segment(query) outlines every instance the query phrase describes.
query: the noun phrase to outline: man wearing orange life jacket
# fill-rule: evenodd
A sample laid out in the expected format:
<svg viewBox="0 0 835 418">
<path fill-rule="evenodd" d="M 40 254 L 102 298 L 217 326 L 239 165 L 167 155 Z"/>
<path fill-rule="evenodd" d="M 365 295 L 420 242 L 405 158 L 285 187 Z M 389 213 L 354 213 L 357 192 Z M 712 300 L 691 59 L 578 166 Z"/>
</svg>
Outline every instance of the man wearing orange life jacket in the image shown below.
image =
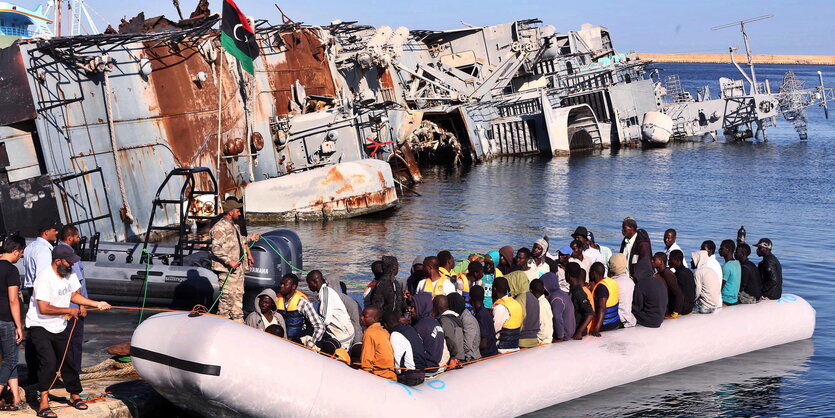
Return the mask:
<svg viewBox="0 0 835 418">
<path fill-rule="evenodd" d="M 433 256 L 429 256 L 424 259 L 424 269 L 428 277 L 422 280 L 418 283 L 417 290 L 420 293 L 425 293 L 429 294 L 433 297 L 439 295 L 447 295 L 455 291 L 455 286 L 449 278 L 448 276 L 441 274 L 439 261 L 437 257 Z"/>
<path fill-rule="evenodd" d="M 607 331 L 617 329 L 622 327 L 622 323 L 619 315 L 619 308 L 618 285 L 613 279 L 605 277 L 605 267 L 601 262 L 596 262 L 592 264 L 589 274 L 590 281 L 592 288 L 591 292 L 593 296 L 595 311 L 595 315 L 589 333 L 594 336 L 600 336 L 600 331 Z"/>
<path fill-rule="evenodd" d="M 493 287 L 493 315 L 494 327 L 497 331 L 498 349 L 499 353 L 505 353 L 519 350 L 519 341 L 524 314 L 522 307 L 516 300 L 509 296 L 509 285 L 507 279 L 503 277 L 499 277 L 494 280 Z"/>
<path fill-rule="evenodd" d="M 279 288 L 279 295 L 276 301 L 277 312 L 281 314 L 285 320 L 287 329 L 285 331 L 287 339 L 298 343 L 302 343 L 311 347 L 320 341 L 325 333 L 326 327 L 322 319 L 306 296 L 301 292 L 297 290 L 299 279 L 295 274 L 290 273 L 282 277 Z"/>
</svg>

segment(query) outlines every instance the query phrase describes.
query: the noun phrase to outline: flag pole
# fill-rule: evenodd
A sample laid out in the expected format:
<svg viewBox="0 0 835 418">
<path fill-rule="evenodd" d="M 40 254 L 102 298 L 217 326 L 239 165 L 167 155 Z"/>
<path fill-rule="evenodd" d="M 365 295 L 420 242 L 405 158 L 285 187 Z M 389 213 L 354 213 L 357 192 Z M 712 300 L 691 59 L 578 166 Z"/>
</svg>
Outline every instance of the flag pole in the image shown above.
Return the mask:
<svg viewBox="0 0 835 418">
<path fill-rule="evenodd" d="M 218 202 L 222 203 L 222 194 L 220 165 L 221 161 L 221 136 L 222 108 L 223 86 L 223 61 L 225 53 L 223 47 L 219 46 L 218 48 L 219 52 L 219 62 L 218 66 L 219 76 L 218 98 L 217 133 L 217 144 L 216 165 Z M 216 209 L 216 213 L 220 214 L 220 205 Z"/>
</svg>

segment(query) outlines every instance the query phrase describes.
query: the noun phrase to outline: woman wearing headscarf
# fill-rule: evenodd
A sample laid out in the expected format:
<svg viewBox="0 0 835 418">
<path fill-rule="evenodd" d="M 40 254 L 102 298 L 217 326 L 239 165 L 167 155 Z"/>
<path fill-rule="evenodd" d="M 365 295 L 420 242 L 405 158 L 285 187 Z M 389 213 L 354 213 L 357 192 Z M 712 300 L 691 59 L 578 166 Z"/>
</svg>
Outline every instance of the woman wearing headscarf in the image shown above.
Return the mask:
<svg viewBox="0 0 835 418">
<path fill-rule="evenodd" d="M 524 313 L 524 317 L 520 335 L 519 348 L 528 348 L 536 346 L 538 343 L 537 335 L 540 327 L 539 308 L 538 302 L 535 296 L 530 293 L 530 281 L 527 276 L 523 271 L 514 271 L 504 276 L 508 282 L 511 296 L 520 304 Z"/>
</svg>

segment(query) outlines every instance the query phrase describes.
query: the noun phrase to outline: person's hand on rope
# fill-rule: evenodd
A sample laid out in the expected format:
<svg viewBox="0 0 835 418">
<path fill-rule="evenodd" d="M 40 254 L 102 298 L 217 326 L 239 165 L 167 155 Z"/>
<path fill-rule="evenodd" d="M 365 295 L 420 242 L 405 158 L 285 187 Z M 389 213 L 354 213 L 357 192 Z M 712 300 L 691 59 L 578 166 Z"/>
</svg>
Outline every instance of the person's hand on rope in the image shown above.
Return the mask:
<svg viewBox="0 0 835 418">
<path fill-rule="evenodd" d="M 250 235 L 249 238 L 248 238 L 250 242 L 254 242 L 259 240 L 261 238 L 260 234 L 256 233 Z"/>
<path fill-rule="evenodd" d="M 99 301 L 101 302 L 97 302 L 96 305 L 97 309 L 101 310 L 102 311 L 107 310 L 111 308 L 111 305 L 108 303 L 104 301 Z"/>
<path fill-rule="evenodd" d="M 86 317 L 87 313 L 87 311 L 86 307 L 82 306 L 80 306 L 79 316 L 83 318 Z"/>
<path fill-rule="evenodd" d="M 67 319 L 71 318 L 69 317 L 77 319 L 79 314 L 79 308 L 67 308 L 68 311 L 66 315 L 67 315 Z"/>
<path fill-rule="evenodd" d="M 235 269 L 239 267 L 241 263 L 239 261 L 233 260 L 228 263 L 228 265 L 233 269 Z"/>
<path fill-rule="evenodd" d="M 248 266 L 251 267 L 254 265 L 254 259 L 251 251 L 247 251 L 247 254 Z"/>
</svg>

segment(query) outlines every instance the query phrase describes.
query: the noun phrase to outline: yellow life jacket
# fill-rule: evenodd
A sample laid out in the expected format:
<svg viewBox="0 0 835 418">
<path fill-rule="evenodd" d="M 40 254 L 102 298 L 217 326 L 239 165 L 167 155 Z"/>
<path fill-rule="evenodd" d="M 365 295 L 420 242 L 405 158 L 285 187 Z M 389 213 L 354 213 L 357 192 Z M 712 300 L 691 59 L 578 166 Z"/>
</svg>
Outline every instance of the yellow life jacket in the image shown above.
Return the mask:
<svg viewBox="0 0 835 418">
<path fill-rule="evenodd" d="M 300 291 L 296 290 L 294 294 L 291 297 L 289 303 L 286 308 L 283 295 L 279 294 L 276 300 L 277 310 L 290 312 L 298 310 L 298 304 L 301 298 L 307 299 L 307 296 Z"/>
<path fill-rule="evenodd" d="M 608 325 L 617 322 L 621 322 L 618 311 L 619 305 L 619 298 L 618 294 L 619 290 L 616 281 L 610 278 L 605 278 L 597 283 L 592 290 L 592 296 L 598 285 L 603 284 L 608 290 L 609 296 L 605 307 L 599 307 L 604 310 L 603 325 Z"/>
<path fill-rule="evenodd" d="M 422 292 L 431 294 L 433 298 L 439 295 L 444 295 L 444 285 L 448 278 L 448 277 L 443 275 L 437 282 L 433 282 L 428 278 L 424 280 L 424 286 Z"/>
<path fill-rule="evenodd" d="M 524 317 L 524 314 L 520 303 L 514 299 L 508 296 L 506 296 L 494 302 L 493 303 L 495 309 L 495 305 L 501 305 L 508 309 L 510 316 L 501 327 L 508 329 L 517 329 L 521 328 Z"/>
</svg>

